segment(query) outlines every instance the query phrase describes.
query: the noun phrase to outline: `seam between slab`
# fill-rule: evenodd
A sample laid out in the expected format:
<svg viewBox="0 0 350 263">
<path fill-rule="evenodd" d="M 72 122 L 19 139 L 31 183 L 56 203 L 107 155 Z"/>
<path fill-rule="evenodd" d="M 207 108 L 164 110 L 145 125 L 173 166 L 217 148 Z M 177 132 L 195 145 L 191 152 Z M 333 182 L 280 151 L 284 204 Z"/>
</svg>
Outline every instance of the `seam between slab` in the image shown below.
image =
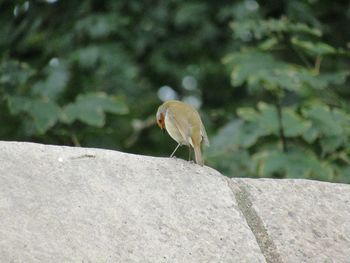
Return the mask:
<svg viewBox="0 0 350 263">
<path fill-rule="evenodd" d="M 249 191 L 246 186 L 242 183 L 238 183 L 236 180 L 237 185 L 233 185 L 233 181 L 228 178 L 226 178 L 228 186 L 231 190 L 236 200 L 239 209 L 245 218 L 248 225 L 256 239 L 262 253 L 265 258 L 266 262 L 271 263 L 283 263 L 283 262 L 272 239 L 268 234 L 263 222 L 254 208 L 252 203 L 251 198 Z"/>
</svg>

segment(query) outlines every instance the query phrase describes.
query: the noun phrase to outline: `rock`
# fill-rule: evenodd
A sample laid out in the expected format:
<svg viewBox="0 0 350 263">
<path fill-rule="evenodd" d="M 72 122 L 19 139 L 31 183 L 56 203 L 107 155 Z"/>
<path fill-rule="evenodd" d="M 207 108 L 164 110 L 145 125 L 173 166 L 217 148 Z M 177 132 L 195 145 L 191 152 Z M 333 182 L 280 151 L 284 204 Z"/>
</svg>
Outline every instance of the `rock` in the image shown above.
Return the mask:
<svg viewBox="0 0 350 263">
<path fill-rule="evenodd" d="M 272 252 L 274 256 L 278 255 L 282 262 L 320 262 L 324 263 L 333 262 L 350 262 L 350 186 L 341 184 L 329 183 L 306 180 L 280 180 L 262 179 L 258 180 L 250 179 L 236 179 L 230 183 L 237 194 L 245 197 L 243 203 L 252 203 L 251 209 L 259 216 L 259 220 L 263 223 L 262 229 L 251 227 L 256 236 L 262 233 L 272 241 L 274 249 Z M 257 238 L 258 242 L 261 246 L 261 241 Z"/>
<path fill-rule="evenodd" d="M 254 236 L 241 213 L 225 178 L 213 169 L 206 168 L 178 159 L 158 158 L 132 155 L 109 150 L 76 148 L 25 143 L 0 142 L 0 221 L 0 262 L 189 262 L 239 262 L 243 259 L 249 262 L 265 262 Z"/>
<path fill-rule="evenodd" d="M 304 180 L 230 179 L 221 175 L 217 171 L 178 159 L 147 157 L 100 149 L 64 147 L 18 142 L 0 142 L 0 262 L 194 262 L 350 262 L 350 186 Z"/>
</svg>

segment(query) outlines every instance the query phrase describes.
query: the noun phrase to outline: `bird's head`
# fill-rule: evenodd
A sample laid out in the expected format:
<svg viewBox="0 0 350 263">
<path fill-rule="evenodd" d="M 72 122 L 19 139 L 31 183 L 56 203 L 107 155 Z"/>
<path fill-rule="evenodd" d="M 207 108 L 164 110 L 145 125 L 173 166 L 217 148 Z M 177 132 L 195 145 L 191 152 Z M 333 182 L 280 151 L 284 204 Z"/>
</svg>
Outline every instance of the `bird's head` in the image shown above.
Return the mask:
<svg viewBox="0 0 350 263">
<path fill-rule="evenodd" d="M 156 120 L 159 127 L 163 130 L 164 130 L 165 126 L 165 111 L 166 111 L 163 106 L 163 105 L 159 107 L 156 115 Z"/>
</svg>

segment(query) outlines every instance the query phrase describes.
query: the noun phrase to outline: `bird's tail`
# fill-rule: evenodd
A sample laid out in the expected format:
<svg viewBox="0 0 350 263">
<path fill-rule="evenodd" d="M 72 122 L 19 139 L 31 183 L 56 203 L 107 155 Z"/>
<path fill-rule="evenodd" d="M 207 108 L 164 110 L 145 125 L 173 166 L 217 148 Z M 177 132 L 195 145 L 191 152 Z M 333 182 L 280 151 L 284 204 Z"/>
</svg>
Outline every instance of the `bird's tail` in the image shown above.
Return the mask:
<svg viewBox="0 0 350 263">
<path fill-rule="evenodd" d="M 203 166 L 204 163 L 203 160 L 200 146 L 198 145 L 199 146 L 194 146 L 195 157 L 196 163 L 202 166 Z"/>
</svg>

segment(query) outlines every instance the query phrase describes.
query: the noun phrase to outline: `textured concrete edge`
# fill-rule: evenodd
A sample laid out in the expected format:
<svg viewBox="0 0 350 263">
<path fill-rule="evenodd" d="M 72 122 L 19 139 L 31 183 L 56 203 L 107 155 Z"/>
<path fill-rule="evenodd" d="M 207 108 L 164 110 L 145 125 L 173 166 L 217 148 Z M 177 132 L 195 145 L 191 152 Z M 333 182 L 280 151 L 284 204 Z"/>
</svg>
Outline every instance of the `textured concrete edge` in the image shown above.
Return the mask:
<svg viewBox="0 0 350 263">
<path fill-rule="evenodd" d="M 263 255 L 267 263 L 281 263 L 283 262 L 281 258 L 273 241 L 269 235 L 266 229 L 262 220 L 254 208 L 252 203 L 251 198 L 249 191 L 244 182 L 240 182 L 227 178 L 226 180 L 229 188 L 230 188 L 237 202 L 239 209 L 245 218 L 248 225 L 255 237 Z"/>
</svg>

